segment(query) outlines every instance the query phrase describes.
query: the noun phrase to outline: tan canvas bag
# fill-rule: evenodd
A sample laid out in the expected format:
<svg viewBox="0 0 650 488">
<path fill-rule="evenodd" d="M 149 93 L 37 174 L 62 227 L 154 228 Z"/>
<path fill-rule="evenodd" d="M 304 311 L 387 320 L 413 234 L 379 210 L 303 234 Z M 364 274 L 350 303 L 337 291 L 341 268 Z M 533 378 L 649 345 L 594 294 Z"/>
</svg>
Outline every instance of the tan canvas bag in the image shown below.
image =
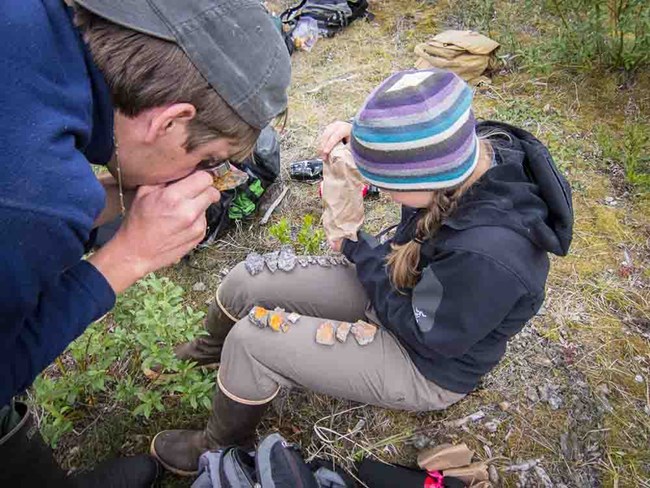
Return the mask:
<svg viewBox="0 0 650 488">
<path fill-rule="evenodd" d="M 483 75 L 488 68 L 494 68 L 496 61 L 495 51 L 501 46 L 497 42 L 479 33 L 472 31 L 465 31 L 451 30 L 440 33 L 427 43 L 418 44 L 415 48 L 415 52 L 418 58 L 414 66 L 418 69 L 425 69 L 433 67 L 450 70 L 454 72 L 470 83 L 475 84 L 482 82 L 489 82 L 488 78 Z"/>
</svg>

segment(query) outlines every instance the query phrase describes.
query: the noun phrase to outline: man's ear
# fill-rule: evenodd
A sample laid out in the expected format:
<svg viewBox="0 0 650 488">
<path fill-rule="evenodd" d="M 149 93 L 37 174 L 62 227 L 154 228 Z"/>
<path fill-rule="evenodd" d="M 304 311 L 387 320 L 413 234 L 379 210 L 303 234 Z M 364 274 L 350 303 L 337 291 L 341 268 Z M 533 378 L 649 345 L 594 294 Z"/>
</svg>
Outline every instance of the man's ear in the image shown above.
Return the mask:
<svg viewBox="0 0 650 488">
<path fill-rule="evenodd" d="M 157 139 L 173 133 L 171 132 L 180 129 L 184 135 L 184 129 L 187 125 L 196 115 L 196 109 L 192 104 L 186 103 L 176 103 L 167 107 L 155 110 L 151 119 L 146 136 L 146 142 L 151 143 Z"/>
</svg>

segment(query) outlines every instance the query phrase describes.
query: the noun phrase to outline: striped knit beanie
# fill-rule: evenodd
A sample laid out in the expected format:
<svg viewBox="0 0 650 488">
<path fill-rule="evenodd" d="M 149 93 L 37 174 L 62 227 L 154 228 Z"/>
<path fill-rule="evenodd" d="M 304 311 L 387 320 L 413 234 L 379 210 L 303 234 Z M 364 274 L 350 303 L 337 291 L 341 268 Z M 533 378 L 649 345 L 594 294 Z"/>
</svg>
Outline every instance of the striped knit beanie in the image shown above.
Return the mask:
<svg viewBox="0 0 650 488">
<path fill-rule="evenodd" d="M 351 150 L 361 175 L 372 184 L 381 188 L 400 191 L 429 190 L 455 187 L 468 178 L 476 167 L 479 155 L 474 116 L 471 107 L 473 93 L 469 86 L 458 76 L 452 72 L 438 69 L 410 70 L 393 74 L 371 93 L 358 113 L 353 124 L 351 143 Z"/>
</svg>

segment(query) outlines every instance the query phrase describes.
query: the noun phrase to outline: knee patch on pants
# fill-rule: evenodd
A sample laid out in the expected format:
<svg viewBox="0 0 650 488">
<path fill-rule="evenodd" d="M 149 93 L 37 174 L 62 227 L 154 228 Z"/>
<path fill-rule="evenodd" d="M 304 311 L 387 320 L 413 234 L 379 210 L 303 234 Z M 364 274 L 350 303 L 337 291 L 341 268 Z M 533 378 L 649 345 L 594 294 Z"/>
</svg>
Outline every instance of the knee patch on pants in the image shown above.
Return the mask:
<svg viewBox="0 0 650 488">
<path fill-rule="evenodd" d="M 215 301 L 219 307 L 230 320 L 236 322 L 247 313 L 252 306 L 249 306 L 248 302 L 250 298 L 249 290 L 250 286 L 247 282 L 249 276 L 245 269 L 243 263 L 238 263 L 228 274 L 215 293 Z"/>
<path fill-rule="evenodd" d="M 263 340 L 262 332 L 253 325 L 249 323 L 247 319 L 241 319 L 233 328 L 228 336 L 224 345 L 221 366 L 217 375 L 217 383 L 222 392 L 231 399 L 242 404 L 253 405 L 260 405 L 271 401 L 279 392 L 280 386 L 266 366 L 260 362 L 257 356 L 260 347 L 265 347 Z"/>
</svg>

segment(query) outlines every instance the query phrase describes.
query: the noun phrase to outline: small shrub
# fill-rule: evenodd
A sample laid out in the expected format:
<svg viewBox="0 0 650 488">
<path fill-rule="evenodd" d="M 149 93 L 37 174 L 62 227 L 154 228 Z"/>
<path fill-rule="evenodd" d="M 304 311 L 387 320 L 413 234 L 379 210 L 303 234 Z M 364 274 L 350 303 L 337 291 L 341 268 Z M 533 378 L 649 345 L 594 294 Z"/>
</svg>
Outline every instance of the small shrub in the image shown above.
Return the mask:
<svg viewBox="0 0 650 488">
<path fill-rule="evenodd" d="M 630 123 L 625 126 L 622 138 L 613 134 L 608 128 L 601 126 L 596 131 L 596 138 L 604 161 L 609 164 L 619 164 L 623 169 L 626 182 L 640 192 L 645 193 L 650 192 L 650 138 L 647 125 L 636 123 Z"/>
<path fill-rule="evenodd" d="M 100 321 L 90 326 L 84 334 L 71 344 L 54 366 L 37 378 L 32 389 L 35 403 L 43 409 L 44 414 L 41 420 L 41 430 L 52 445 L 56 444 L 62 435 L 72 430 L 76 421 L 100 406 L 108 408 L 119 405 L 147 418 L 156 412 L 164 411 L 166 398 L 176 397 L 194 409 L 210 407 L 214 381 L 213 375 L 196 368 L 193 363 L 179 360 L 173 355 L 173 346 L 205 333 L 201 324 L 204 315 L 183 304 L 183 289 L 167 279 L 151 275 L 137 283 L 120 297 L 110 319 Z M 162 365 L 166 372 L 177 372 L 166 381 L 147 381 L 142 374 L 142 369 L 155 363 Z"/>
<path fill-rule="evenodd" d="M 288 221 L 286 217 L 283 217 L 279 222 L 273 225 L 269 229 L 269 234 L 274 237 L 283 245 L 288 244 L 292 242 L 291 233 L 291 229 Z"/>
<path fill-rule="evenodd" d="M 303 254 L 319 254 L 321 244 L 325 238 L 325 234 L 323 230 L 314 226 L 314 217 L 310 214 L 304 216 L 302 224 L 297 236 L 298 249 Z"/>
<path fill-rule="evenodd" d="M 318 254 L 321 250 L 321 245 L 325 238 L 325 234 L 323 230 L 317 227 L 314 216 L 310 214 L 304 216 L 300 226 L 294 234 L 293 229 L 286 218 L 282 218 L 279 222 L 270 227 L 269 234 L 277 240 L 283 245 L 289 244 L 293 245 L 297 252 L 304 255 L 313 254 Z"/>
<path fill-rule="evenodd" d="M 555 48 L 555 53 L 564 60 L 576 65 L 588 68 L 594 65 L 615 69 L 622 69 L 631 72 L 648 65 L 650 58 L 650 6 L 646 0 L 548 0 L 548 9 L 561 19 L 561 27 L 552 44 Z"/>
</svg>

